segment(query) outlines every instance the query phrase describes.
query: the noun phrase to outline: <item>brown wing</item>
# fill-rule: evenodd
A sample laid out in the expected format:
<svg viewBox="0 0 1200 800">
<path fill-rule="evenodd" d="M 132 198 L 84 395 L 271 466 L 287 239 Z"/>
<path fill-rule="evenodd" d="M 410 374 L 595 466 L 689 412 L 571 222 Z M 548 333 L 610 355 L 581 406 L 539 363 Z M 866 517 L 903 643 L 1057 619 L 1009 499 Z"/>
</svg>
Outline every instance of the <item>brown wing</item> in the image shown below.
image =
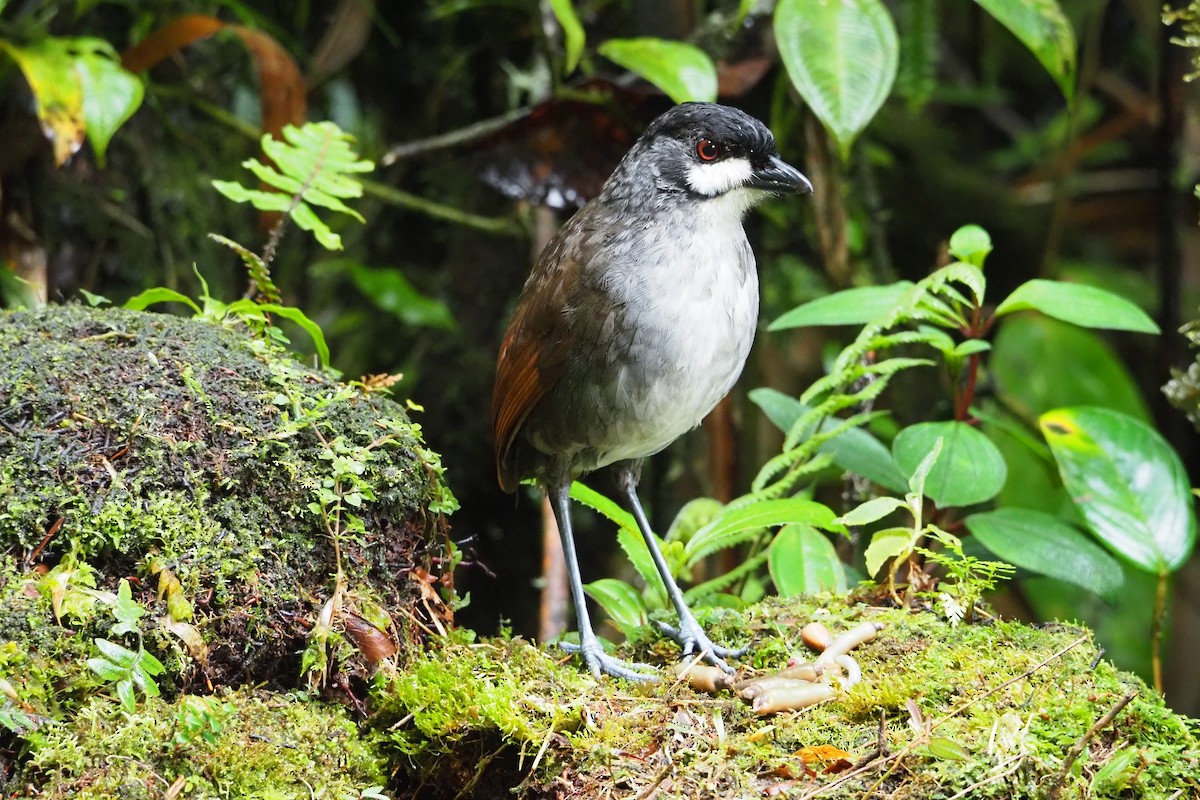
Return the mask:
<svg viewBox="0 0 1200 800">
<path fill-rule="evenodd" d="M 566 228 L 547 246 L 534 270 L 534 276 L 523 292 L 500 348 L 492 408 L 492 426 L 498 482 L 505 491 L 512 492 L 526 475 L 521 474 L 516 451 L 518 436 L 526 419 L 562 376 L 571 343 L 565 316 L 569 281 L 565 276 L 576 273 L 577 261 L 565 253 Z"/>
</svg>

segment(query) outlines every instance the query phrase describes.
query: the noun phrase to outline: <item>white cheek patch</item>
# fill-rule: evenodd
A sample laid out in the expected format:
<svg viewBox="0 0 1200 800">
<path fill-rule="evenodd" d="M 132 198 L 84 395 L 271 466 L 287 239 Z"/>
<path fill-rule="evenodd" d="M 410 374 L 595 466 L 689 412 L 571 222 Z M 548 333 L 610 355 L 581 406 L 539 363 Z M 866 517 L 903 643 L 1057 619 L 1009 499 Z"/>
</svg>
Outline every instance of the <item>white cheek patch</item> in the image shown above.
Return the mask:
<svg viewBox="0 0 1200 800">
<path fill-rule="evenodd" d="M 723 194 L 731 190 L 743 187 L 752 175 L 752 167 L 748 159 L 737 157 L 706 163 L 693 163 L 687 168 L 686 179 L 690 189 L 700 194 L 712 197 Z"/>
</svg>

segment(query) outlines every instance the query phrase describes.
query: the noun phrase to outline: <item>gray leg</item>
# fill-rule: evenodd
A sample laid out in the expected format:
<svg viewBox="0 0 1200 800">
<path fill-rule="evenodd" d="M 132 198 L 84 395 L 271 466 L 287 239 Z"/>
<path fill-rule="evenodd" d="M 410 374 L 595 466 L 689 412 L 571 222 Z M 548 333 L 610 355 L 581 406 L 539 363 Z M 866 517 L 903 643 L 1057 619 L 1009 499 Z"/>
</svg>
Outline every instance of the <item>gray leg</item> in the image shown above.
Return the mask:
<svg viewBox="0 0 1200 800">
<path fill-rule="evenodd" d="M 635 681 L 657 681 L 656 675 L 640 671 L 636 668 L 654 669 L 648 665 L 627 663 L 604 652 L 590 622 L 572 533 L 569 506 L 569 482 L 561 485 L 548 486 L 547 491 L 558 526 L 568 571 L 571 595 L 576 611 L 580 640 L 580 645 L 560 643 L 560 647 L 570 652 L 580 653 L 593 674 L 598 678 L 602 673 Z"/>
<path fill-rule="evenodd" d="M 614 467 L 614 476 L 618 487 L 622 491 L 642 533 L 652 558 L 680 620 L 678 629 L 659 624 L 663 631 L 682 646 L 684 658 L 695 652 L 704 653 L 706 660 L 730 674 L 735 670 L 722 660 L 726 657 L 737 657 L 745 653 L 747 648 L 734 649 L 718 645 L 712 641 L 700 626 L 685 601 L 683 594 L 675 581 L 657 543 L 642 507 L 636 490 L 641 466 L 636 462 L 625 462 Z"/>
</svg>

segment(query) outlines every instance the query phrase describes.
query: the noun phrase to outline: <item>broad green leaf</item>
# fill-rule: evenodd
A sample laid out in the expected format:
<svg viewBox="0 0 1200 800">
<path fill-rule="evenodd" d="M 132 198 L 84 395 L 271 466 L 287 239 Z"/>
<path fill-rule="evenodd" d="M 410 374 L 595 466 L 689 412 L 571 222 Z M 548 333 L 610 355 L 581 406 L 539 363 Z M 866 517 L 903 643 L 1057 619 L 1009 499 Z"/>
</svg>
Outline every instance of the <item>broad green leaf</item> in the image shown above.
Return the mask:
<svg viewBox="0 0 1200 800">
<path fill-rule="evenodd" d="M 979 431 L 962 421 L 920 423 L 907 427 L 896 436 L 892 447 L 896 462 L 901 470 L 913 474 L 939 438 L 943 439 L 943 449 L 925 481 L 924 494 L 940 507 L 965 506 L 983 502 L 995 497 L 1004 485 L 1007 473 L 1003 458 L 993 443 Z"/>
<path fill-rule="evenodd" d="M 1075 86 L 1076 62 L 1076 44 L 1074 32 L 1069 21 L 1056 0 L 975 0 L 1029 49 L 1056 82 L 1067 101 L 1072 100 Z"/>
<path fill-rule="evenodd" d="M 773 331 L 790 328 L 823 325 L 864 325 L 892 310 L 913 284 L 907 280 L 884 286 L 864 286 L 840 291 L 803 304 L 787 312 L 771 323 L 768 330 Z"/>
<path fill-rule="evenodd" d="M 100 166 L 104 166 L 107 146 L 117 129 L 128 120 L 141 104 L 145 87 L 138 77 L 123 69 L 115 52 L 109 44 L 101 39 L 74 39 L 74 44 L 78 48 L 75 69 L 82 92 L 82 107 L 87 136 L 95 153 Z"/>
<path fill-rule="evenodd" d="M 870 433 L 860 427 L 851 428 L 818 446 L 818 452 L 830 454 L 838 466 L 846 471 L 854 473 L 895 492 L 904 492 L 907 488 L 907 478 L 901 473 L 887 448 Z M 772 423 L 786 433 L 790 430 L 800 416 L 810 410 L 810 406 L 791 396 L 770 388 L 759 388 L 749 392 L 749 398 L 763 410 Z M 837 420 L 829 420 L 826 424 L 835 424 Z"/>
<path fill-rule="evenodd" d="M 907 528 L 893 528 L 881 530 L 875 533 L 864 554 L 864 558 L 868 576 L 875 576 L 889 559 L 904 556 L 912 552 L 914 541 L 914 532 Z"/>
<path fill-rule="evenodd" d="M 1041 436 L 1035 431 L 1029 431 L 1019 422 L 989 404 L 988 410 L 972 409 L 972 413 L 982 421 L 981 429 L 999 449 L 1008 469 L 1008 474 L 1004 487 L 994 500 L 998 507 L 1012 506 L 1037 510 L 1065 519 L 1064 512 L 1074 514 L 1074 507 L 1061 483 L 1053 457 Z"/>
<path fill-rule="evenodd" d="M 970 516 L 965 519 L 965 524 L 978 541 L 999 558 L 1020 568 L 1072 583 L 1113 601 L 1122 584 L 1122 572 L 1119 563 L 1101 547 L 1073 526 L 1054 516 L 1037 511 L 1019 508 L 1003 508 Z"/>
<path fill-rule="evenodd" d="M 827 536 L 811 526 L 803 524 L 790 524 L 781 529 L 773 540 L 769 548 L 768 565 L 772 579 L 780 596 L 784 597 L 821 592 L 841 592 L 846 590 L 844 571 L 834 548 Z"/>
<path fill-rule="evenodd" d="M 821 503 L 797 497 L 756 501 L 744 506 L 727 507 L 718 518 L 701 529 L 686 545 L 687 563 L 691 564 L 706 555 L 741 540 L 747 533 L 771 527 L 793 523 L 803 523 L 829 531 L 845 533 L 845 527 L 836 522 L 833 511 Z"/>
<path fill-rule="evenodd" d="M 1044 316 L 1023 315 L 1005 320 L 997 333 L 989 362 L 998 393 L 1004 402 L 1023 416 L 1032 418 L 1053 408 L 1077 405 L 1098 405 L 1114 409 L 1146 421 L 1151 418 L 1134 380 L 1115 353 L 1097 334 Z"/>
<path fill-rule="evenodd" d="M 118 680 L 127 675 L 128 669 L 120 666 L 104 658 L 93 657 L 86 660 L 88 667 L 104 680 L 110 682 Z"/>
<path fill-rule="evenodd" d="M 897 509 L 906 506 L 903 500 L 893 497 L 877 497 L 863 503 L 839 517 L 838 521 L 847 526 L 860 526 L 875 522 L 885 517 Z"/>
<path fill-rule="evenodd" d="M 113 664 L 125 670 L 131 669 L 137 660 L 138 654 L 118 643 L 102 638 L 95 638 L 94 642 L 104 658 Z"/>
<path fill-rule="evenodd" d="M 585 585 L 584 589 L 604 610 L 625 636 L 630 636 L 636 628 L 647 624 L 647 610 L 638 592 L 631 586 L 623 581 L 610 578 L 603 578 Z"/>
<path fill-rule="evenodd" d="M 572 0 L 550 0 L 550 8 L 563 31 L 565 55 L 564 68 L 564 76 L 574 72 L 582 55 L 585 42 L 585 34 L 584 29 L 575 11 Z"/>
<path fill-rule="evenodd" d="M 1087 328 L 1111 329 L 1158 334 L 1160 330 L 1156 323 L 1137 305 L 1122 297 L 1092 286 L 1040 279 L 1035 279 L 1022 284 L 1000 304 L 995 313 L 997 317 L 1020 310 L 1037 310 L 1049 316 Z"/>
<path fill-rule="evenodd" d="M 965 225 L 956 230 L 951 236 L 948 246 L 948 252 L 955 258 L 981 269 L 986 256 L 992 251 L 993 247 L 990 236 L 985 229 L 977 225 Z"/>
<path fill-rule="evenodd" d="M 1054 410 L 1041 415 L 1040 426 L 1057 461 L 1063 481 L 1092 532 L 1113 552 L 1143 570 L 1158 575 L 1177 570 L 1189 558 L 1196 541 L 1196 523 L 1188 476 L 1177 454 L 1151 426 L 1123 414 L 1099 407 L 1074 407 Z"/>
<path fill-rule="evenodd" d="M 844 158 L 854 140 L 869 123 L 890 93 L 898 68 L 899 43 L 894 22 L 885 5 L 878 0 L 780 0 L 775 10 L 774 27 L 776 45 L 793 85 L 837 143 Z"/>
<path fill-rule="evenodd" d="M 165 302 L 179 302 L 188 305 L 196 314 L 200 314 L 200 308 L 191 298 L 177 291 L 164 287 L 156 287 L 144 291 L 126 301 L 123 305 L 124 308 L 137 311 L 141 311 L 153 304 Z"/>
<path fill-rule="evenodd" d="M 356 287 L 375 305 L 410 326 L 420 326 L 454 330 L 457 326 L 446 303 L 423 294 L 413 286 L 398 268 L 372 268 L 359 264 L 353 264 L 348 271 Z"/>
<path fill-rule="evenodd" d="M 713 102 L 717 97 L 717 73 L 711 58 L 696 46 L 680 42 L 647 37 L 627 39 L 610 39 L 599 46 L 598 51 L 601 55 L 655 85 L 677 103 L 692 101 Z"/>
</svg>

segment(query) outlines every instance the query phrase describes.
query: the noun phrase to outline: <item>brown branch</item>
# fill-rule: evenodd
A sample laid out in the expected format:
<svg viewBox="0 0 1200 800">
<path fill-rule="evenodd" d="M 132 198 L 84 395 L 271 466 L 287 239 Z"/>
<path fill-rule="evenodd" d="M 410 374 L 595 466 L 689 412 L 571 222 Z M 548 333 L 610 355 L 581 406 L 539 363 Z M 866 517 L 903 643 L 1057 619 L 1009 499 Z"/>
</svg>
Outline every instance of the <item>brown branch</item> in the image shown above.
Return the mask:
<svg viewBox="0 0 1200 800">
<path fill-rule="evenodd" d="M 1082 752 L 1090 740 L 1111 723 L 1124 707 L 1134 699 L 1138 694 L 1136 690 L 1127 694 L 1122 698 L 1105 714 L 1091 726 L 1087 732 L 1075 743 L 1067 754 L 1048 796 L 1048 800 L 1056 800 L 1061 790 L 1067 776 L 1074 762 Z"/>
</svg>

